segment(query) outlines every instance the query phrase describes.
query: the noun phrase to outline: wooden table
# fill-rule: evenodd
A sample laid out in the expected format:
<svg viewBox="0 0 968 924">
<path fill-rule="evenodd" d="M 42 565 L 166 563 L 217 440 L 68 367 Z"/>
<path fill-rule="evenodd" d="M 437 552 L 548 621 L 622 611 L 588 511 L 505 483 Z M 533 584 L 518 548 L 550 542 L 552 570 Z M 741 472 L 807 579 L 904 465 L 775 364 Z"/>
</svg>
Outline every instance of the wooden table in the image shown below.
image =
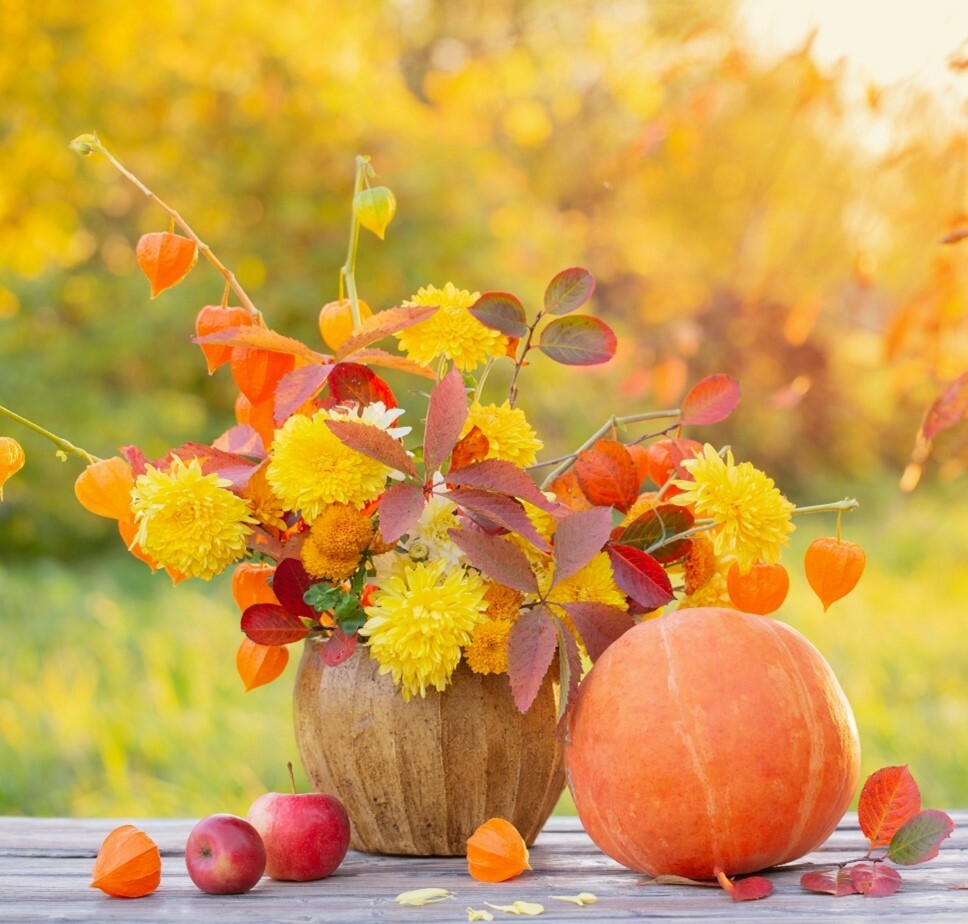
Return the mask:
<svg viewBox="0 0 968 924">
<path fill-rule="evenodd" d="M 510 882 L 491 885 L 479 883 L 468 876 L 464 859 L 417 859 L 378 857 L 350 852 L 338 872 L 328 879 L 309 883 L 281 883 L 265 878 L 251 893 L 235 896 L 209 896 L 197 890 L 188 878 L 183 859 L 184 845 L 194 821 L 165 819 L 64 819 L 0 817 L 0 920 L 15 922 L 52 921 L 210 922 L 358 922 L 363 921 L 466 922 L 468 909 L 523 900 L 542 903 L 546 912 L 534 920 L 603 922 L 641 919 L 685 921 L 888 922 L 968 922 L 968 810 L 951 813 L 958 827 L 939 855 L 927 864 L 902 870 L 904 885 L 896 895 L 878 900 L 854 896 L 840 898 L 803 892 L 798 882 L 806 863 L 834 863 L 863 855 L 865 843 L 854 816 L 849 814 L 826 844 L 799 863 L 768 873 L 775 889 L 773 896 L 758 902 L 734 903 L 721 889 L 646 885 L 646 877 L 624 869 L 595 848 L 574 817 L 553 817 L 531 851 L 533 870 Z M 163 876 L 159 890 L 139 900 L 112 899 L 89 887 L 92 863 L 102 840 L 111 829 L 125 821 L 137 825 L 157 842 L 162 852 Z M 397 893 L 421 887 L 442 887 L 457 893 L 455 899 L 422 907 L 404 907 L 393 902 Z M 595 905 L 577 907 L 549 897 L 592 891 L 599 899 Z M 495 921 L 532 920 L 494 911 Z"/>
</svg>

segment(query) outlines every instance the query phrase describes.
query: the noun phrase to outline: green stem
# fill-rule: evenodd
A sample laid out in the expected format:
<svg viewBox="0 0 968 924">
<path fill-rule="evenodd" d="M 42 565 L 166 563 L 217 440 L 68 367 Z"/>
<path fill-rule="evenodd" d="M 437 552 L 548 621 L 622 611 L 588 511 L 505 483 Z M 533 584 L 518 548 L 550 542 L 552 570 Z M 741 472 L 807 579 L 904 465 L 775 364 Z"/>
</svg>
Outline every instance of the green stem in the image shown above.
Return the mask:
<svg viewBox="0 0 968 924">
<path fill-rule="evenodd" d="M 842 513 L 856 509 L 860 506 L 858 501 L 853 498 L 846 498 L 840 501 L 830 503 L 799 507 L 795 507 L 793 511 L 794 515 L 834 511 L 838 512 L 838 524 Z"/>
<path fill-rule="evenodd" d="M 243 305 L 256 320 L 261 319 L 261 314 L 237 280 L 234 274 L 217 258 L 208 245 L 203 242 L 177 211 L 162 200 L 108 151 L 98 139 L 89 139 L 85 142 L 88 148 L 101 154 L 124 176 L 150 200 L 154 202 L 170 216 L 171 221 L 178 225 L 196 245 L 198 249 L 223 277 L 239 298 Z"/>
<path fill-rule="evenodd" d="M 89 464 L 99 461 L 98 457 L 94 456 L 83 449 L 54 434 L 33 422 L 0 405 L 0 414 L 18 423 L 51 441 L 58 447 L 58 452 L 76 455 Z"/>
<path fill-rule="evenodd" d="M 358 329 L 361 323 L 358 295 L 355 280 L 355 267 L 360 231 L 360 224 L 355 209 L 351 209 L 351 227 L 346 260 L 340 271 L 340 301 L 343 297 L 342 285 L 345 281 L 347 296 L 350 302 L 354 332 Z M 359 154 L 356 158 L 356 171 L 353 192 L 353 200 L 363 188 L 367 173 L 370 158 Z"/>
</svg>

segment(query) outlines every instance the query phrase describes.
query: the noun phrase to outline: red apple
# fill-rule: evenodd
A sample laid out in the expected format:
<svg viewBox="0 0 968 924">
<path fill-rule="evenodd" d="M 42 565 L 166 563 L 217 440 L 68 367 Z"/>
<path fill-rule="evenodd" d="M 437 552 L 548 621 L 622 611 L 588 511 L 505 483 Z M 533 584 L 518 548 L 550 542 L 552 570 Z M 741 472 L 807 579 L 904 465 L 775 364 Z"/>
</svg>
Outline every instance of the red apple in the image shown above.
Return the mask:
<svg viewBox="0 0 968 924">
<path fill-rule="evenodd" d="M 347 853 L 350 836 L 350 822 L 345 808 L 335 796 L 321 793 L 283 793 L 269 792 L 257 798 L 249 810 L 247 817 L 260 834 L 265 844 L 267 858 L 266 871 L 271 878 L 279 880 L 307 881 L 325 878 L 335 871 Z"/>
<path fill-rule="evenodd" d="M 214 894 L 234 894 L 248 891 L 261 879 L 266 867 L 266 850 L 259 832 L 246 820 L 236 815 L 220 813 L 211 815 L 199 821 L 190 833 L 186 846 L 185 857 L 188 873 L 195 885 L 204 892 Z"/>
</svg>

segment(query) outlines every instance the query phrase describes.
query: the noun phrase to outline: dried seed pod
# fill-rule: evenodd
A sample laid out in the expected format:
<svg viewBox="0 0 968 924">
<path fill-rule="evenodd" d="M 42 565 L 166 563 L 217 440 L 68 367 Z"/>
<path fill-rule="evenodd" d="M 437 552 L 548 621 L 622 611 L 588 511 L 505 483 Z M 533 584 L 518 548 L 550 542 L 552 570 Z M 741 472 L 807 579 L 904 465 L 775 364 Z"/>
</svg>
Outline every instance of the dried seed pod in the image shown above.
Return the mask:
<svg viewBox="0 0 968 924">
<path fill-rule="evenodd" d="M 467 842 L 468 870 L 472 877 L 482 882 L 500 882 L 514 878 L 527 869 L 531 869 L 528 849 L 522 837 L 513 824 L 502 818 L 492 818 L 477 828 Z"/>
<path fill-rule="evenodd" d="M 831 604 L 843 597 L 855 587 L 863 572 L 866 562 L 866 554 L 861 546 L 832 537 L 823 537 L 812 541 L 805 554 L 804 567 L 808 582 L 823 604 L 825 612 Z"/>
</svg>

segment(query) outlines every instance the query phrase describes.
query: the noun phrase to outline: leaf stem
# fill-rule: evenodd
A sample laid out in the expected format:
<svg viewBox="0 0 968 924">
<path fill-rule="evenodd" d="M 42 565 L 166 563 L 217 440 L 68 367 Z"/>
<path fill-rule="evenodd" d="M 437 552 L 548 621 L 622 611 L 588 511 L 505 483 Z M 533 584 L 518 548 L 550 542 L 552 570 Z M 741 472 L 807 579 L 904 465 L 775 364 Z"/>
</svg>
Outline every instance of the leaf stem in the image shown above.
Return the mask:
<svg viewBox="0 0 968 924">
<path fill-rule="evenodd" d="M 856 509 L 860 506 L 858 501 L 853 498 L 846 498 L 840 501 L 830 503 L 807 506 L 798 506 L 792 511 L 794 515 L 834 511 L 838 512 L 838 526 L 843 512 L 847 512 Z"/>
<path fill-rule="evenodd" d="M 26 418 L 0 405 L 0 415 L 4 416 L 39 434 L 54 443 L 60 453 L 77 455 L 88 464 L 100 461 L 99 458 L 89 453 L 85 450 L 58 436 Z"/>
<path fill-rule="evenodd" d="M 243 305 L 255 319 L 261 319 L 261 314 L 234 275 L 216 256 L 208 245 L 203 242 L 177 211 L 166 203 L 151 190 L 134 174 L 129 170 L 95 137 L 85 139 L 85 144 L 90 150 L 81 153 L 89 153 L 95 151 L 103 155 L 112 165 L 147 197 L 161 208 L 170 216 L 171 222 L 178 225 L 196 245 L 198 249 L 224 278 L 233 291 L 237 294 Z"/>
<path fill-rule="evenodd" d="M 543 307 L 537 314 L 534 320 L 528 329 L 528 333 L 522 346 L 520 354 L 515 361 L 515 365 L 509 387 L 509 406 L 513 408 L 515 405 L 518 392 L 518 388 L 517 383 L 520 372 L 524 364 L 525 357 L 530 350 L 535 331 L 539 322 L 545 313 Z"/>
<path fill-rule="evenodd" d="M 360 224 L 355 209 L 351 208 L 351 226 L 346 260 L 340 271 L 340 284 L 339 299 L 343 298 L 342 288 L 345 281 L 347 296 L 350 302 L 353 330 L 355 331 L 360 327 L 361 321 L 358 296 L 355 279 L 355 268 L 360 232 Z M 362 191 L 369 168 L 370 157 L 359 154 L 356 158 L 356 170 L 353 191 L 353 201 L 357 194 Z"/>
</svg>

